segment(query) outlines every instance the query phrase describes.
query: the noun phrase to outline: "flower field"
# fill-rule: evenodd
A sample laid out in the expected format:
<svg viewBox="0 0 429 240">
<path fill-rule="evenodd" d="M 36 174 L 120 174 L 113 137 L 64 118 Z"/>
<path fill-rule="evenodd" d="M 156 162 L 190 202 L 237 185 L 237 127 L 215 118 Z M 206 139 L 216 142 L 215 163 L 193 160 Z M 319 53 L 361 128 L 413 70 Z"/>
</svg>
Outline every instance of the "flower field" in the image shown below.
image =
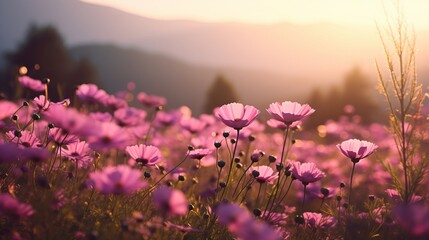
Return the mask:
<svg viewBox="0 0 429 240">
<path fill-rule="evenodd" d="M 111 95 L 94 84 L 79 84 L 74 98 L 55 102 L 50 100 L 48 91 L 49 79 L 37 80 L 27 76 L 16 77 L 24 93 L 37 93 L 37 97 L 13 101 L 5 99 L 0 101 L 0 235 L 2 239 L 231 239 L 254 240 L 295 239 L 429 239 L 429 210 L 427 201 L 428 117 L 423 104 L 424 94 L 413 73 L 411 60 L 398 72 L 389 64 L 390 78 L 386 79 L 378 67 L 380 82 L 390 110 L 389 125 L 375 123 L 364 125 L 353 111 L 353 106 L 346 106 L 343 116 L 337 120 L 331 120 L 313 130 L 305 130 L 305 121 L 318 112 L 309 105 L 280 99 L 263 109 L 240 103 L 230 103 L 217 107 L 212 114 L 193 115 L 188 107 L 164 110 L 168 103 L 164 97 L 131 90 Z"/>
</svg>

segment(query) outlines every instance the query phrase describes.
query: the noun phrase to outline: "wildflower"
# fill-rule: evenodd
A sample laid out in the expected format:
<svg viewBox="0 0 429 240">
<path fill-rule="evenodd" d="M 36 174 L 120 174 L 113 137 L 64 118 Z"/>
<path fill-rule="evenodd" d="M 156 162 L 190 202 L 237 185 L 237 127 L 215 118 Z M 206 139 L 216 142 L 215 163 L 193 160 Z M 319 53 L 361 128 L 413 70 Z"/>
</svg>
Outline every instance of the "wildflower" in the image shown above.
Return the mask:
<svg viewBox="0 0 429 240">
<path fill-rule="evenodd" d="M 266 183 L 273 184 L 274 180 L 278 178 L 278 173 L 274 173 L 274 171 L 271 167 L 267 166 L 259 166 L 255 167 L 251 167 L 250 171 L 248 172 L 252 175 L 254 171 L 257 171 L 259 174 L 255 177 L 258 182 L 261 183 Z"/>
<path fill-rule="evenodd" d="M 41 95 L 33 99 L 34 104 L 36 104 L 37 108 L 40 110 L 46 110 L 48 109 L 50 105 L 50 101 L 47 99 L 46 99 L 45 95 Z"/>
<path fill-rule="evenodd" d="M 34 91 L 39 91 L 37 92 L 43 91 L 45 90 L 45 86 L 40 80 L 29 78 L 31 77 L 25 76 L 21 76 L 17 78 L 22 87 L 24 87 Z"/>
<path fill-rule="evenodd" d="M 163 97 L 158 96 L 154 95 L 149 95 L 143 92 L 142 92 L 137 95 L 137 100 L 142 104 L 148 107 L 155 107 L 164 106 L 166 103 L 166 99 Z"/>
<path fill-rule="evenodd" d="M 108 122 L 112 121 L 113 118 L 111 114 L 107 112 L 93 112 L 89 114 L 89 117 L 97 121 L 104 122 Z"/>
<path fill-rule="evenodd" d="M 181 127 L 186 130 L 193 134 L 199 132 L 205 128 L 207 123 L 199 119 L 192 117 L 189 118 L 183 118 L 180 123 Z"/>
<path fill-rule="evenodd" d="M 98 150 L 105 150 L 114 147 L 121 149 L 124 149 L 130 142 L 130 138 L 129 134 L 120 127 L 114 123 L 108 122 L 104 122 L 99 125 L 96 132 L 88 138 L 89 147 Z"/>
<path fill-rule="evenodd" d="M 103 103 L 103 102 L 108 96 L 108 95 L 104 90 L 100 89 L 94 84 L 81 84 L 83 85 L 79 85 L 77 90 L 76 91 L 76 95 L 82 102 L 91 103 Z"/>
<path fill-rule="evenodd" d="M 350 139 L 338 144 L 337 143 L 337 148 L 347 157 L 351 159 L 352 162 L 356 163 L 372 154 L 378 147 L 378 146 L 373 143 L 366 141 L 355 139 Z"/>
<path fill-rule="evenodd" d="M 251 161 L 253 162 L 257 162 L 266 154 L 263 151 L 256 149 L 252 152 L 252 153 L 250 157 Z"/>
<path fill-rule="evenodd" d="M 282 130 L 286 130 L 288 127 L 289 126 L 284 123 L 285 122 L 281 122 L 277 120 L 273 119 L 269 119 L 268 121 L 267 119 L 267 125 L 273 128 L 279 129 Z M 294 121 L 289 127 L 290 128 L 292 129 L 299 128 L 299 126 L 303 123 L 300 121 Z"/>
<path fill-rule="evenodd" d="M 126 165 L 120 165 L 118 166 L 110 166 L 106 167 L 101 171 L 97 171 L 90 174 L 89 184 L 99 191 L 104 194 L 131 194 L 147 186 L 147 182 L 141 180 L 142 173 Z"/>
<path fill-rule="evenodd" d="M 31 216 L 34 212 L 32 207 L 31 205 L 19 202 L 17 199 L 6 193 L 2 193 L 1 195 L 0 193 L 0 215 L 4 215 L 15 216 L 23 218 L 27 218 Z"/>
<path fill-rule="evenodd" d="M 195 149 L 190 151 L 189 154 L 189 158 L 191 159 L 195 159 L 200 160 L 204 157 L 212 153 L 213 151 L 213 149 L 206 149 L 202 148 L 200 149 Z"/>
<path fill-rule="evenodd" d="M 72 134 L 68 134 L 67 132 L 60 128 L 53 128 L 49 131 L 49 135 L 48 136 L 49 140 L 54 142 L 58 145 L 66 145 L 77 142 L 79 140 L 78 136 Z"/>
<path fill-rule="evenodd" d="M 114 117 L 117 123 L 121 126 L 135 126 L 142 122 L 143 120 L 146 116 L 146 112 L 143 111 L 135 108 L 129 107 L 124 107 L 126 108 L 121 108 L 115 111 L 114 113 Z"/>
<path fill-rule="evenodd" d="M 6 133 L 7 137 L 9 138 L 11 142 L 18 144 L 22 147 L 28 148 L 41 146 L 40 145 L 40 142 L 36 135 L 27 130 L 23 130 L 23 131 L 18 131 L 18 132 L 14 131 L 10 131 Z M 19 135 L 16 134 L 19 132 L 19 134 Z"/>
<path fill-rule="evenodd" d="M 73 161 L 77 161 L 78 167 L 82 168 L 83 167 L 88 167 L 91 163 L 93 159 L 92 155 L 92 151 L 89 147 L 87 143 L 84 141 L 76 141 L 78 142 L 74 142 L 67 145 L 67 149 L 62 149 L 63 155 L 66 158 Z"/>
<path fill-rule="evenodd" d="M 302 105 L 296 102 L 284 101 L 286 102 L 278 103 L 280 102 L 271 103 L 267 109 L 268 113 L 276 120 L 282 122 L 289 127 L 294 123 L 294 122 L 303 120 L 306 117 L 310 115 L 316 111 L 313 109 L 307 104 Z"/>
<path fill-rule="evenodd" d="M 158 148 L 154 146 L 149 145 L 139 144 L 139 145 L 128 146 L 125 150 L 128 155 L 138 164 L 140 164 L 144 166 L 153 166 L 161 161 L 161 154 Z"/>
<path fill-rule="evenodd" d="M 306 212 L 303 214 L 305 221 L 306 225 L 315 228 L 331 228 L 335 226 L 337 222 L 337 221 L 334 217 L 330 216 L 324 216 L 320 213 L 310 212 Z"/>
<path fill-rule="evenodd" d="M 153 194 L 153 201 L 156 207 L 164 213 L 168 215 L 177 216 L 186 215 L 189 211 L 188 207 L 188 203 L 186 197 L 182 191 L 170 188 L 165 186 L 160 186 Z"/>
<path fill-rule="evenodd" d="M 291 171 L 292 175 L 297 179 L 301 181 L 304 185 L 306 185 L 310 183 L 315 182 L 325 177 L 325 175 L 322 171 L 317 168 L 315 164 L 311 162 L 307 163 L 293 162 L 292 164 Z"/>
<path fill-rule="evenodd" d="M 393 208 L 392 212 L 393 218 L 398 225 L 404 230 L 409 233 L 413 237 L 420 237 L 426 234 L 429 234 L 429 209 L 424 206 L 416 204 L 409 204 L 407 205 L 398 205 Z"/>
<path fill-rule="evenodd" d="M 215 111 L 215 115 L 226 125 L 237 130 L 239 130 L 249 125 L 260 113 L 260 111 L 254 107 L 249 105 L 244 105 L 240 103 L 234 103 L 227 104 L 222 106 Z"/>
<path fill-rule="evenodd" d="M 221 203 L 216 207 L 215 212 L 218 217 L 219 222 L 227 227 L 230 232 L 234 234 L 237 234 L 240 228 L 244 226 L 244 225 L 248 220 L 252 218 L 251 214 L 244 208 L 236 204 L 230 203 Z"/>
<path fill-rule="evenodd" d="M 385 191 L 389 197 L 394 201 L 392 202 L 398 203 L 402 203 L 403 201 L 402 197 L 397 190 L 392 189 L 388 189 Z M 414 194 L 411 196 L 410 203 L 416 203 L 422 200 L 422 197 Z"/>
<path fill-rule="evenodd" d="M 125 100 L 112 95 L 107 95 L 107 97 L 102 99 L 101 105 L 102 104 L 106 107 L 113 109 L 117 109 L 124 108 L 128 107 L 128 103 Z"/>
<path fill-rule="evenodd" d="M 96 131 L 96 122 L 88 120 L 87 116 L 80 113 L 75 109 L 66 107 L 58 104 L 54 104 L 49 106 L 48 110 L 43 112 L 45 118 L 48 122 L 52 123 L 57 127 L 61 128 L 70 133 L 81 133 L 86 135 Z"/>
</svg>

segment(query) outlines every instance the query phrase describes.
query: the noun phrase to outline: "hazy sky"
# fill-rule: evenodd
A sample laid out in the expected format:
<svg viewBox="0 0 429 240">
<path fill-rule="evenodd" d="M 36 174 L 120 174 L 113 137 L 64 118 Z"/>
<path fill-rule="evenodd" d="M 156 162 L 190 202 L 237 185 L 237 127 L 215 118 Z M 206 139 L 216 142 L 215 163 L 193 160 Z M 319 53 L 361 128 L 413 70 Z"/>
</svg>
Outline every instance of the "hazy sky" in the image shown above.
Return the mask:
<svg viewBox="0 0 429 240">
<path fill-rule="evenodd" d="M 234 21 L 252 23 L 275 23 L 279 22 L 308 23 L 325 22 L 345 24 L 374 25 L 374 21 L 383 21 L 385 9 L 392 14 L 396 0 L 82 0 L 82 1 L 111 6 L 122 10 L 149 17 L 161 19 L 185 19 L 203 21 Z M 429 0 L 403 0 L 399 2 L 405 14 L 408 22 L 418 28 L 425 28 L 429 27 Z"/>
</svg>

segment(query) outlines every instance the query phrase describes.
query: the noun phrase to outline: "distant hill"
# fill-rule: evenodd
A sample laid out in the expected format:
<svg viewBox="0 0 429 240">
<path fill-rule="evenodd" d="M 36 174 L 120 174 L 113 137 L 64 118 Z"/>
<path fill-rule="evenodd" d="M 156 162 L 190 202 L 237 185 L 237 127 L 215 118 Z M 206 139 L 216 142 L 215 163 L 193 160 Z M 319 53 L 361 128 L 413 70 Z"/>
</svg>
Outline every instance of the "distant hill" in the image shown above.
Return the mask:
<svg viewBox="0 0 429 240">
<path fill-rule="evenodd" d="M 107 91 L 112 92 L 125 89 L 127 82 L 132 81 L 136 83 L 137 90 L 168 97 L 168 107 L 177 107 L 186 105 L 194 109 L 197 114 L 202 110 L 208 88 L 214 80 L 217 74 L 222 73 L 232 82 L 244 103 L 256 105 L 263 110 L 273 101 L 281 101 L 306 97 L 307 87 L 303 84 L 295 84 L 299 82 L 307 82 L 286 78 L 279 75 L 267 73 L 260 71 L 248 71 L 236 69 L 228 69 L 212 68 L 188 64 L 165 56 L 153 54 L 130 48 L 123 48 L 111 45 L 83 45 L 71 49 L 72 54 L 77 60 L 86 56 L 96 67 L 100 78 Z M 269 80 L 277 84 L 266 84 Z"/>
<path fill-rule="evenodd" d="M 52 24 L 57 27 L 66 40 L 69 46 L 94 43 L 99 44 L 113 44 L 123 47 L 132 47 L 149 52 L 162 54 L 193 64 L 223 68 L 230 67 L 242 69 L 250 69 L 276 73 L 287 76 L 299 76 L 315 83 L 321 82 L 328 83 L 336 82 L 342 78 L 343 74 L 355 65 L 361 66 L 363 70 L 375 75 L 374 60 L 382 58 L 382 49 L 375 26 L 371 28 L 330 24 L 307 24 L 299 25 L 288 23 L 265 25 L 234 23 L 211 23 L 191 21 L 151 19 L 104 6 L 95 5 L 73 0 L 0 0 L 0 52 L 6 49 L 12 49 L 24 35 L 25 31 L 30 23 L 45 24 Z M 421 66 L 425 66 L 429 59 L 429 46 L 425 44 L 429 41 L 429 31 L 417 31 L 418 49 L 419 49 L 418 62 Z"/>
</svg>

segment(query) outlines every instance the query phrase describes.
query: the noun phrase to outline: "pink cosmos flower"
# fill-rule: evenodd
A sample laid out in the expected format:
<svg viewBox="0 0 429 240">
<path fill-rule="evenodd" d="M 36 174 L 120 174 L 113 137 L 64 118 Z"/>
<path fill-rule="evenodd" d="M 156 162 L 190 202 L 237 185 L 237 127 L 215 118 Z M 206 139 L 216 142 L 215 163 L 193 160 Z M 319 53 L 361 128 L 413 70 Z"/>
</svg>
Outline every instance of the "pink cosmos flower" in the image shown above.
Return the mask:
<svg viewBox="0 0 429 240">
<path fill-rule="evenodd" d="M 191 159 L 195 159 L 200 160 L 204 157 L 212 153 L 213 151 L 213 149 L 207 149 L 201 148 L 203 149 L 195 149 L 190 151 L 189 154 L 189 158 Z"/>
<path fill-rule="evenodd" d="M 107 112 L 93 112 L 89 114 L 89 117 L 95 120 L 102 122 L 108 122 L 112 121 L 113 118 L 111 114 Z"/>
<path fill-rule="evenodd" d="M 372 154 L 378 147 L 378 146 L 373 143 L 366 141 L 355 139 L 350 139 L 345 141 L 344 140 L 341 144 L 337 144 L 337 147 L 344 155 L 352 160 L 352 162 L 356 163 Z"/>
<path fill-rule="evenodd" d="M 296 102 L 284 101 L 286 102 L 278 103 L 280 102 L 271 103 L 267 109 L 266 109 L 271 116 L 272 117 L 276 120 L 284 123 L 285 125 L 290 126 L 295 122 L 297 121 L 301 121 L 301 120 L 315 112 L 315 110 L 313 109 L 307 104 L 302 105 Z"/>
<path fill-rule="evenodd" d="M 325 175 L 322 171 L 317 168 L 315 164 L 311 162 L 307 163 L 293 162 L 292 165 L 291 170 L 292 174 L 295 178 L 299 180 L 305 185 L 309 183 L 315 182 L 325 177 Z"/>
<path fill-rule="evenodd" d="M 106 95 L 108 96 L 100 100 L 103 101 L 100 103 L 107 107 L 113 109 L 125 108 L 128 107 L 128 103 L 123 99 L 117 97 L 113 95 Z"/>
<path fill-rule="evenodd" d="M 125 150 L 128 155 L 138 164 L 140 164 L 144 166 L 153 166 L 161 161 L 161 154 L 158 148 L 154 146 L 150 145 L 139 144 L 139 145 L 128 146 Z"/>
<path fill-rule="evenodd" d="M 168 215 L 179 216 L 185 215 L 189 212 L 188 203 L 186 197 L 182 191 L 170 188 L 165 186 L 160 186 L 153 194 L 153 201 L 156 207 L 164 213 Z"/>
<path fill-rule="evenodd" d="M 192 117 L 188 118 L 183 118 L 180 123 L 181 127 L 191 133 L 196 133 L 202 131 L 206 126 L 206 122 L 203 121 L 199 119 Z"/>
<path fill-rule="evenodd" d="M 143 111 L 136 108 L 128 107 L 124 107 L 126 108 L 121 108 L 115 111 L 114 113 L 114 117 L 117 123 L 121 126 L 135 126 L 141 123 L 146 116 L 146 112 Z"/>
<path fill-rule="evenodd" d="M 15 216 L 23 218 L 27 218 L 31 216 L 34 212 L 32 207 L 31 205 L 19 202 L 17 199 L 6 193 L 2 193 L 1 195 L 0 193 L 0 215 L 4 215 Z"/>
<path fill-rule="evenodd" d="M 92 135 L 88 138 L 88 141 L 90 148 L 98 150 L 106 150 L 113 147 L 118 148 L 123 150 L 131 141 L 130 136 L 125 130 L 114 123 L 108 122 L 101 122 L 97 129 L 97 132 Z"/>
<path fill-rule="evenodd" d="M 79 140 L 78 136 L 71 134 L 67 134 L 63 129 L 59 128 L 54 128 L 49 131 L 49 135 L 48 136 L 49 140 L 54 142 L 58 145 L 66 145 L 77 142 Z"/>
<path fill-rule="evenodd" d="M 49 108 L 50 102 L 48 99 L 46 99 L 45 95 L 40 95 L 40 96 L 33 99 L 33 101 L 36 105 L 39 110 L 47 110 Z"/>
<path fill-rule="evenodd" d="M 398 203 L 396 204 L 402 203 L 404 202 L 402 198 L 402 197 L 397 190 L 393 189 L 387 189 L 385 191 L 389 197 L 394 201 L 392 202 Z M 422 200 L 422 197 L 414 194 L 411 196 L 410 203 L 416 203 Z"/>
<path fill-rule="evenodd" d="M 96 124 L 92 121 L 88 120 L 87 116 L 80 113 L 74 108 L 68 108 L 62 105 L 56 104 L 51 104 L 48 110 L 42 113 L 47 121 L 54 124 L 57 127 L 61 128 L 70 133 L 83 133 L 88 134 L 95 131 Z"/>
<path fill-rule="evenodd" d="M 36 135 L 27 130 L 23 130 L 25 131 L 20 131 L 21 136 L 20 137 L 16 137 L 13 130 L 6 133 L 7 137 L 9 138 L 11 142 L 19 144 L 22 147 L 29 148 L 34 147 L 38 147 L 40 146 L 40 142 Z"/>
<path fill-rule="evenodd" d="M 273 119 L 269 119 L 268 121 L 267 119 L 267 125 L 273 128 L 276 128 L 282 130 L 286 130 L 288 127 L 284 122 L 281 122 L 277 120 Z M 300 121 L 295 121 L 289 126 L 289 128 L 294 129 L 299 128 L 299 126 L 303 123 Z"/>
<path fill-rule="evenodd" d="M 221 203 L 216 207 L 215 212 L 218 217 L 219 222 L 227 227 L 230 232 L 234 234 L 238 233 L 241 227 L 243 227 L 245 223 L 252 219 L 252 217 L 248 211 L 244 208 L 236 204 L 230 203 Z"/>
<path fill-rule="evenodd" d="M 249 173 L 249 174 L 253 174 L 253 171 L 256 171 L 260 174 L 256 177 L 255 177 L 258 182 L 261 183 L 266 183 L 273 184 L 275 179 L 279 178 L 278 177 L 278 173 L 274 173 L 274 171 L 271 167 L 267 166 L 258 166 L 254 167 L 251 167 Z"/>
<path fill-rule="evenodd" d="M 93 159 L 92 152 L 88 145 L 85 141 L 76 141 L 78 142 L 74 142 L 67 145 L 67 149 L 63 149 L 62 152 L 64 157 L 68 159 L 73 161 L 77 161 L 78 167 L 83 168 L 87 167 L 91 164 Z"/>
<path fill-rule="evenodd" d="M 76 95 L 82 102 L 93 103 L 103 103 L 103 102 L 108 96 L 108 94 L 103 90 L 98 88 L 98 86 L 94 84 L 81 84 L 83 85 L 79 85 L 77 90 L 76 91 Z"/>
<path fill-rule="evenodd" d="M 242 105 L 244 104 L 233 102 L 235 103 L 226 104 L 215 110 L 215 115 L 226 125 L 230 127 L 238 130 L 243 128 L 249 125 L 260 113 L 260 111 L 254 107 L 249 105 Z"/>
<path fill-rule="evenodd" d="M 142 92 L 137 95 L 137 100 L 144 105 L 148 107 L 155 107 L 164 106 L 166 103 L 166 99 L 163 97 L 158 96 L 154 95 L 149 95 L 143 92 Z"/>
<path fill-rule="evenodd" d="M 141 179 L 142 173 L 138 170 L 133 169 L 127 165 L 120 165 L 118 166 L 110 166 L 106 167 L 102 170 L 91 173 L 89 177 L 89 184 L 99 191 L 103 194 L 131 194 L 143 188 L 149 184 Z"/>
<path fill-rule="evenodd" d="M 44 91 L 45 89 L 45 85 L 39 80 L 30 78 L 29 76 L 21 76 L 17 78 L 22 87 L 24 87 L 34 91 Z"/>
<path fill-rule="evenodd" d="M 330 216 L 324 216 L 320 213 L 310 212 L 306 212 L 303 214 L 305 221 L 306 225 L 315 228 L 331 228 L 335 226 L 337 222 L 337 221 L 334 217 Z"/>
</svg>

